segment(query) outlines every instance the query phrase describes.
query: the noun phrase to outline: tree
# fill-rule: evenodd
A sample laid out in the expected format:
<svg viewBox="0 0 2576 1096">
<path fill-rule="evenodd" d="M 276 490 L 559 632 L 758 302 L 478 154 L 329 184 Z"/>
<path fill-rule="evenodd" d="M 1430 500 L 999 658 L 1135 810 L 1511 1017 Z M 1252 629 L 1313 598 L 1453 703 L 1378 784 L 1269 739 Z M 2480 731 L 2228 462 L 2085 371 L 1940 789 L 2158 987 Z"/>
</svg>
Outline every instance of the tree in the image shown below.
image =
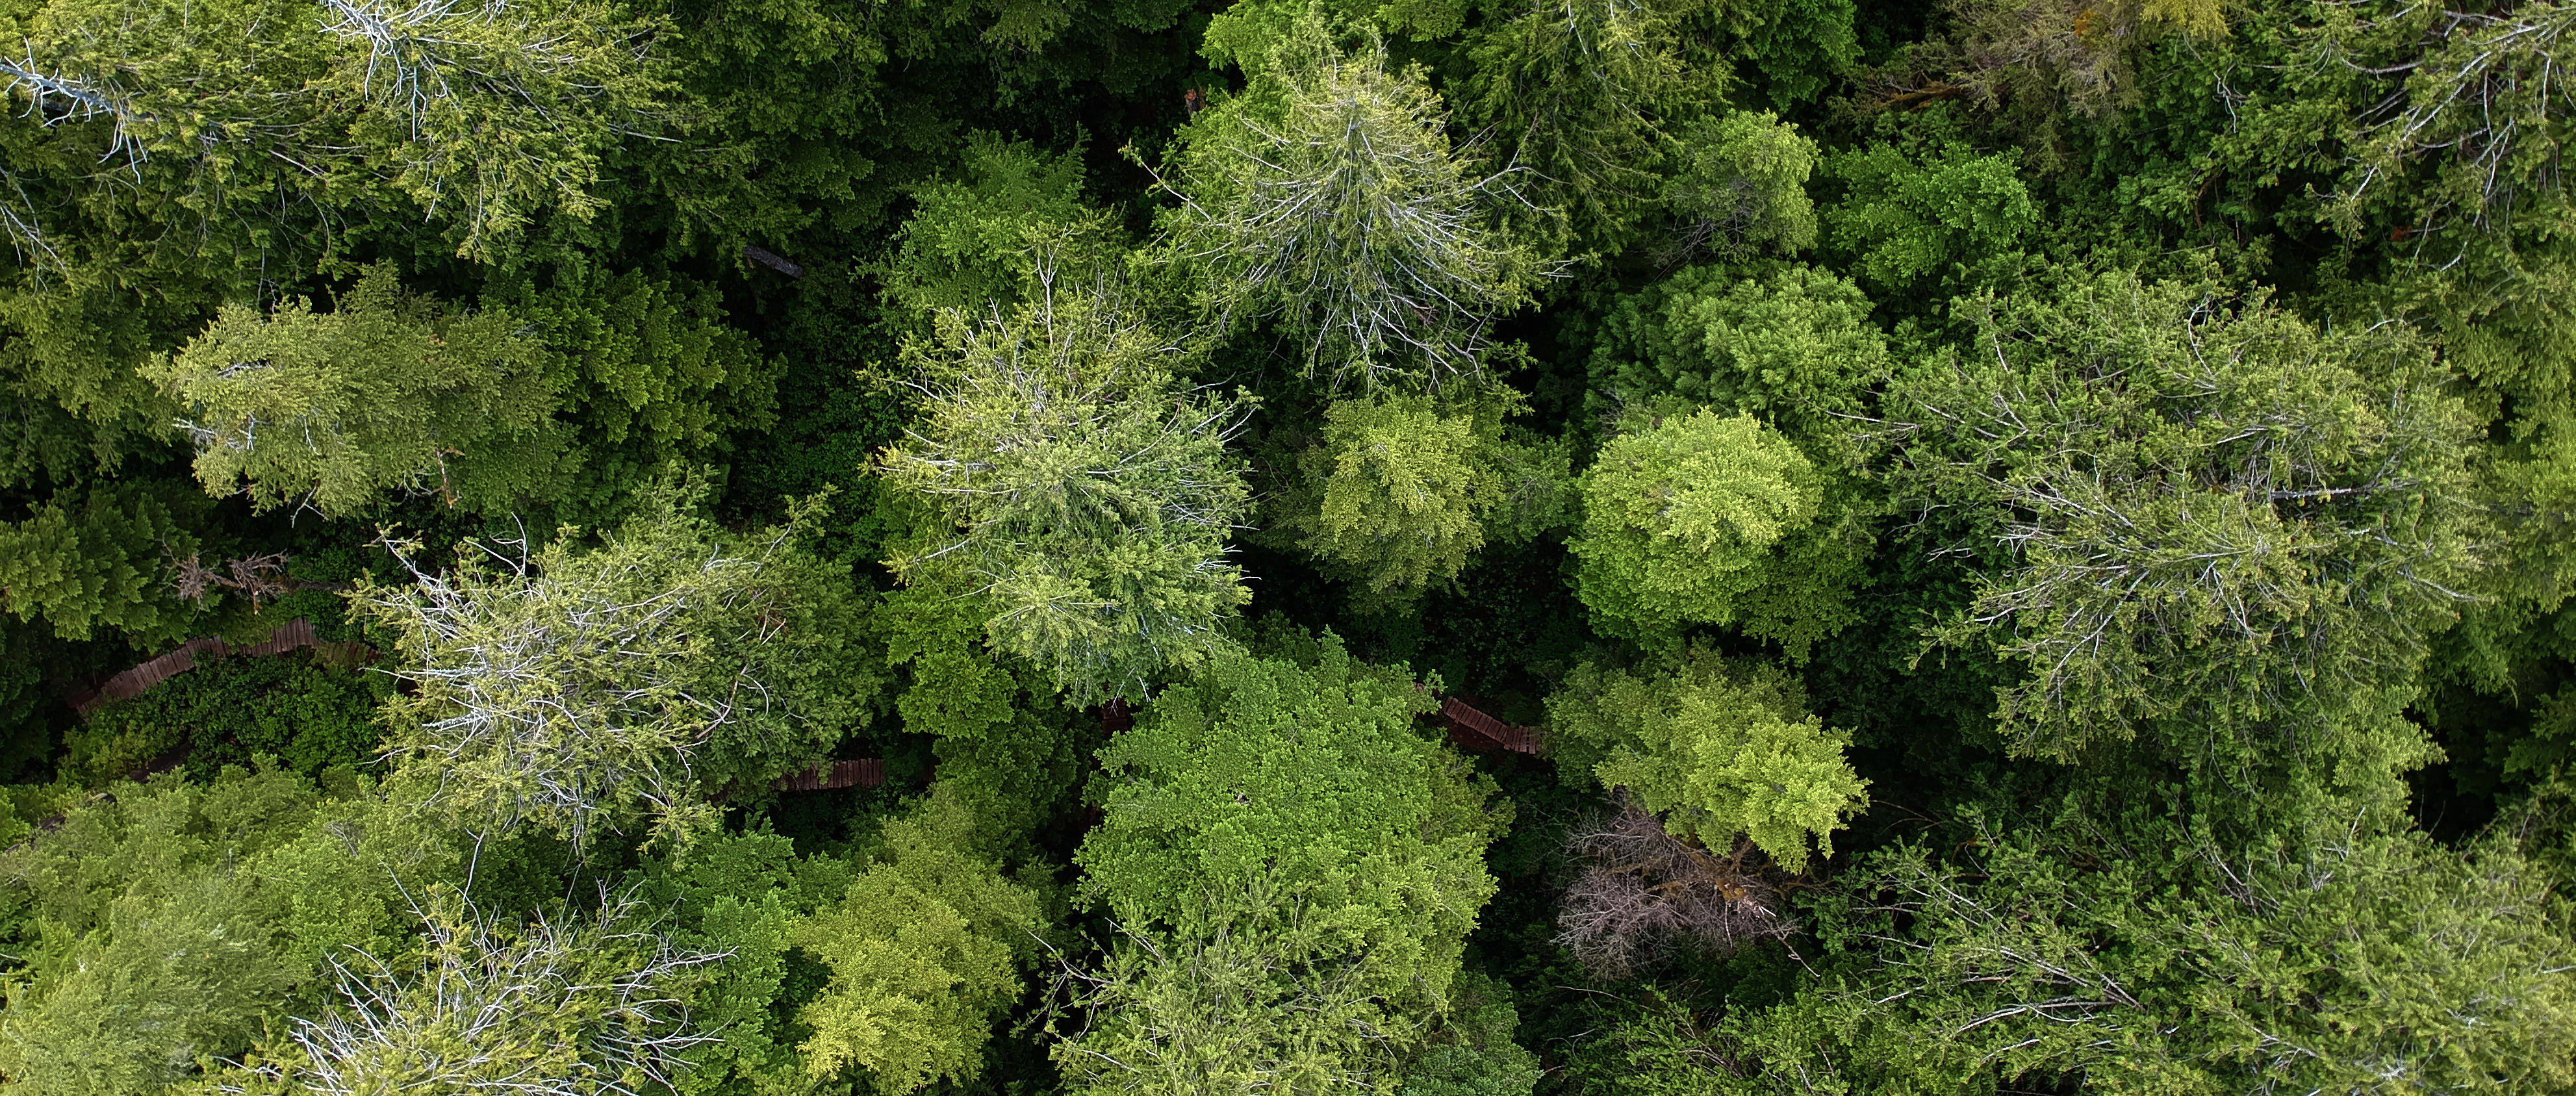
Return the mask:
<svg viewBox="0 0 2576 1096">
<path fill-rule="evenodd" d="M 909 1094 L 935 1082 L 975 1080 L 995 1013 L 1021 994 L 1020 971 L 1034 959 L 1043 918 L 1037 893 L 1004 877 L 978 847 L 975 816 L 961 798 L 942 790 L 910 816 L 888 822 L 873 857 L 837 904 L 819 911 L 795 930 L 790 939 L 833 969 L 832 981 L 798 1016 L 814 1033 L 800 1047 L 810 1076 L 827 1079 L 853 1066 L 865 1069 L 876 1091 Z"/>
<path fill-rule="evenodd" d="M 1508 983 L 1470 970 L 1461 973 L 1451 1012 L 1433 1033 L 1433 1042 L 1406 1064 L 1402 1086 L 1427 1096 L 1529 1096 L 1544 1074 L 1538 1057 L 1514 1041 L 1520 1018 Z"/>
<path fill-rule="evenodd" d="M 1466 44 L 1471 62 L 1455 93 L 1465 120 L 1493 131 L 1530 178 L 1516 184 L 1540 196 L 1524 211 L 1510 210 L 1517 232 L 1545 241 L 1555 253 L 1614 255 L 1633 242 L 1651 209 L 1675 143 L 1667 128 L 1695 119 L 1721 98 L 1732 73 L 1715 55 L 1718 38 L 1708 6 L 1685 0 L 1663 3 L 1501 4 Z"/>
<path fill-rule="evenodd" d="M 1569 548 L 1579 560 L 1576 587 L 1600 627 L 1669 645 L 1687 623 L 1731 624 L 1780 642 L 1800 659 L 1815 640 L 1838 630 L 1852 615 L 1843 603 L 1862 556 L 1846 521 L 1820 521 L 1826 486 L 1813 461 L 1786 437 L 1747 414 L 1727 417 L 1700 408 L 1683 414 L 1632 413 L 1580 480 L 1585 514 Z"/>
<path fill-rule="evenodd" d="M 255 253 L 263 242 L 238 236 L 230 216 L 260 213 L 262 205 L 301 216 L 269 228 L 310 228 L 315 211 L 400 201 L 452 224 L 459 253 L 485 259 L 545 210 L 587 219 L 600 208 L 587 189 L 598 180 L 600 154 L 648 126 L 668 87 L 648 43 L 657 27 L 598 0 L 553 0 L 488 9 L 447 2 L 398 7 L 383 0 L 330 0 L 320 10 L 274 2 L 237 5 L 217 13 L 158 3 L 128 8 L 94 0 L 56 0 L 31 12 L 22 48 L 0 74 L 31 105 L 30 125 L 78 128 L 114 171 L 45 172 L 49 202 L 7 216 L 21 249 L 57 263 L 83 263 L 95 241 L 69 238 L 64 222 L 181 216 Z M 77 209 L 76 193 L 113 212 Z"/>
<path fill-rule="evenodd" d="M 286 302 L 270 315 L 228 306 L 202 336 L 145 370 L 187 410 L 180 427 L 197 443 L 196 474 L 210 494 L 248 493 L 260 510 L 300 501 L 333 516 L 365 506 L 389 488 L 487 508 L 506 504 L 556 461 L 565 442 L 551 422 L 557 387 L 532 343 L 506 313 L 454 313 L 429 299 L 403 293 L 390 263 L 370 266 L 333 312 L 314 313 L 309 301 Z"/>
<path fill-rule="evenodd" d="M 570 529 L 540 550 L 510 558 L 494 546 L 474 545 L 502 567 L 465 557 L 446 575 L 422 569 L 416 544 L 390 543 L 415 578 L 410 587 L 361 586 L 357 608 L 391 636 L 406 660 L 393 671 L 411 687 L 388 702 L 389 751 L 413 769 L 433 775 L 448 811 L 475 832 L 503 832 L 528 821 L 580 843 L 603 825 L 613 830 L 645 813 L 662 837 L 678 839 L 713 813 L 706 792 L 762 782 L 816 762 L 859 713 L 876 686 L 866 648 L 845 631 L 855 623 L 846 574 L 813 560 L 796 546 L 812 507 L 801 507 L 789 524 L 736 540 L 689 512 L 703 485 L 667 476 L 636 499 L 637 511 L 598 547 L 583 551 Z"/>
<path fill-rule="evenodd" d="M 191 527 L 205 504 L 149 483 L 131 482 L 62 491 L 38 506 L 27 520 L 0 526 L 0 602 L 21 621 L 45 621 L 59 639 L 88 639 L 101 627 L 117 629 L 145 644 L 178 639 L 193 615 L 168 585 L 170 562 L 196 554 L 199 541 Z"/>
<path fill-rule="evenodd" d="M 1767 251 L 1793 255 L 1814 245 L 1817 234 L 1816 212 L 1805 187 L 1821 156 L 1817 143 L 1769 112 L 1737 111 L 1699 123 L 1682 142 L 1682 168 L 1665 183 L 1664 198 L 1682 228 L 1671 249 L 1677 258 L 1703 251 L 1721 260 L 1739 261 Z"/>
<path fill-rule="evenodd" d="M 2038 212 L 2019 173 L 2019 149 L 1981 156 L 1963 144 L 1920 141 L 1907 144 L 1879 143 L 1827 159 L 1827 173 L 1845 183 L 1847 195 L 1823 213 L 1830 247 L 1849 256 L 1849 270 L 1883 297 L 1932 292 L 1936 299 L 1990 282 L 2012 271 L 2018 243 L 2038 226 Z"/>
<path fill-rule="evenodd" d="M 1190 911 L 1191 929 L 1174 931 L 1128 923 L 1099 967 L 1073 972 L 1074 1004 L 1084 1012 L 1084 1024 L 1052 1045 L 1052 1055 L 1075 1092 L 1202 1096 L 1256 1089 L 1309 1096 L 1384 1091 L 1425 1036 L 1426 1019 L 1388 998 L 1383 958 L 1372 942 L 1353 942 L 1300 899 L 1257 877 L 1236 885 L 1177 897 Z"/>
<path fill-rule="evenodd" d="M 479 492 L 487 509 L 523 504 L 508 493 L 613 513 L 617 496 L 633 491 L 665 464 L 731 455 L 737 437 L 775 425 L 780 367 L 747 332 L 728 322 L 722 296 L 714 286 L 683 276 L 567 262 L 544 278 L 509 276 L 489 284 L 481 300 L 484 311 L 515 317 L 540 353 L 545 375 L 558 393 L 548 431 L 563 438 L 558 468 L 530 462 L 535 454 L 496 434 L 480 449 L 464 445 L 468 483 L 477 482 L 475 463 L 492 468 Z"/>
<path fill-rule="evenodd" d="M 654 135 L 671 88 L 665 63 L 652 47 L 663 22 L 634 16 L 607 0 L 536 0 L 499 6 L 443 0 L 401 6 L 393 0 L 324 0 L 333 64 L 315 88 L 358 108 L 350 132 L 367 149 L 384 184 L 433 216 L 453 216 L 458 254 L 485 260 L 545 211 L 587 221 L 603 207 L 589 190 L 600 178 L 600 160 L 627 137 Z"/>
<path fill-rule="evenodd" d="M 1595 978 L 1622 979 L 1637 974 L 1686 944 L 1705 954 L 1723 955 L 1761 938 L 1786 938 L 1798 929 L 1776 889 L 1745 862 L 1745 844 L 1724 858 L 1676 834 L 1650 812 L 1624 796 L 1599 820 L 1575 829 L 1566 848 L 1582 861 L 1582 869 L 1564 893 L 1558 918 L 1558 939 Z"/>
<path fill-rule="evenodd" d="M 1226 538 L 1249 506 L 1248 489 L 1224 445 L 1241 424 L 1244 400 L 1181 386 L 1171 371 L 1175 348 L 1154 335 L 1106 286 L 1085 290 L 1059 284 L 1057 270 L 1046 266 L 1029 302 L 978 322 L 962 311 L 940 312 L 936 340 L 906 343 L 905 359 L 925 406 L 920 423 L 880 454 L 875 467 L 889 484 L 929 502 L 940 525 L 888 563 L 908 585 L 956 585 L 986 607 L 986 629 L 994 648 L 1029 659 L 1078 705 L 1113 697 L 1143 699 L 1157 674 L 1197 664 L 1222 645 L 1218 623 L 1247 597 L 1238 568 L 1226 561 Z"/>
<path fill-rule="evenodd" d="M 1508 820 L 1486 805 L 1491 785 L 1469 779 L 1461 761 L 1413 732 L 1411 720 L 1430 703 L 1401 672 L 1358 664 L 1334 638 L 1271 637 L 1278 658 L 1236 652 L 1215 658 L 1188 683 L 1168 690 L 1102 752 L 1105 818 L 1077 851 L 1087 896 L 1111 913 L 1128 936 L 1091 975 L 1093 1026 L 1054 1052 L 1058 1061 L 1097 1090 L 1218 1091 L 1264 1070 L 1283 1070 L 1302 1091 L 1331 1091 L 1383 1073 L 1419 1042 L 1425 1022 L 1445 1009 L 1467 931 L 1495 885 L 1483 867 L 1482 850 Z"/>
<path fill-rule="evenodd" d="M 570 909 L 515 925 L 473 907 L 457 892 L 439 892 L 419 914 L 425 938 L 420 965 L 364 953 L 333 959 L 335 1006 L 314 1018 L 299 1018 L 272 1061 L 252 1069 L 301 1092 L 341 1096 L 424 1089 L 450 1092 L 593 1096 L 629 1093 L 648 1083 L 668 1085 L 683 1065 L 682 1050 L 718 1037 L 692 1029 L 680 995 L 684 980 L 722 955 L 682 951 L 651 927 L 634 895 L 601 892 L 593 910 Z"/>
<path fill-rule="evenodd" d="M 17 844 L 0 857 L 0 936 L 12 959 L 5 1012 L 0 1012 L 0 1072 L 8 1091 L 36 1096 L 143 1096 L 187 1080 L 205 1060 L 239 1057 L 297 1008 L 314 1003 L 316 975 L 346 947 L 390 954 L 406 936 L 403 891 L 452 882 L 465 872 L 465 859 L 445 833 L 422 819 L 414 798 L 342 778 L 328 790 L 292 772 L 227 768 L 202 785 L 166 776 L 144 785 L 116 783 L 106 794 L 76 794 L 40 833 L 19 824 Z M 497 847 L 488 857 L 494 870 L 512 857 Z"/>
<path fill-rule="evenodd" d="M 1348 56 L 1332 45 L 1319 14 L 1311 13 L 1277 44 L 1255 88 L 1196 121 L 1178 158 L 1175 188 L 1185 203 L 1164 221 L 1171 249 L 1198 273 L 1201 296 L 1223 327 L 1239 319 L 1274 319 L 1304 342 L 1305 367 L 1373 389 L 1402 379 L 1430 390 L 1478 372 L 1489 319 L 1525 302 L 1541 268 L 1527 249 L 1496 229 L 1494 208 L 1518 201 L 1508 173 L 1478 177 L 1448 139 L 1446 112 L 1421 71 L 1389 72 L 1385 49 L 1373 37 Z"/>
<path fill-rule="evenodd" d="M 2433 632 L 2448 624 L 2480 562 L 2465 460 L 2472 423 L 2422 340 L 2398 323 L 2323 332 L 2258 297 L 2233 305 L 2211 288 L 2108 274 L 2073 284 L 2061 295 L 1981 299 L 1970 313 L 1979 332 L 1974 354 L 1947 353 L 1900 380 L 1879 438 L 1912 505 L 1973 508 L 1984 542 L 1957 547 L 2004 554 L 1978 577 L 1974 603 L 1934 633 L 1942 643 L 1990 643 L 2029 674 L 1999 696 L 2001 728 L 2015 751 L 2067 759 L 2091 743 L 2156 728 L 2181 760 L 2232 767 L 2258 762 L 2282 738 L 2382 773 L 2421 757 L 2420 732 L 2394 719 Z"/>
<path fill-rule="evenodd" d="M 1486 542 L 1489 527 L 1502 541 L 1524 541 L 1556 523 L 1572 487 L 1563 452 L 1507 437 L 1495 407 L 1472 404 L 1445 409 L 1426 396 L 1383 395 L 1372 399 L 1338 401 L 1326 410 L 1323 439 L 1301 457 L 1301 483 L 1281 496 L 1279 525 L 1297 536 L 1300 547 L 1364 582 L 1367 597 L 1401 602 L 1419 594 L 1425 585 L 1454 578 Z"/>
<path fill-rule="evenodd" d="M 2019 823 L 1977 813 L 1939 840 L 1948 854 L 1911 842 L 1872 856 L 1839 897 L 1816 902 L 1826 966 L 1839 972 L 1777 1006 L 1730 1016 L 1700 1049 L 1762 1060 L 1773 1075 L 1862 1090 L 2003 1090 L 2002 1081 L 2079 1075 L 2101 1091 L 2385 1091 L 2433 1093 L 2497 1087 L 2543 1091 L 2568 1084 L 2575 1071 L 2567 939 L 2545 875 L 2501 832 L 2460 851 L 2436 843 L 2387 811 L 2339 802 L 2315 816 L 2237 836 L 2131 811 Z"/>
<path fill-rule="evenodd" d="M 942 179 L 915 190 L 916 211 L 900 228 L 900 244 L 886 271 L 886 297 L 925 320 L 944 307 L 969 312 L 1016 303 L 1046 245 L 1089 226 L 1099 215 L 1083 203 L 1084 169 L 1079 155 L 1057 155 L 980 130 L 968 138 L 963 180 Z"/>
<path fill-rule="evenodd" d="M 1894 363 L 1885 338 L 1871 321 L 1873 302 L 1847 279 L 1813 265 L 1752 263 L 1687 267 L 1635 293 L 1622 296 L 1606 316 L 1589 365 L 1595 401 L 1611 407 L 1650 405 L 1660 398 L 1680 398 L 1725 414 L 1751 414 L 1789 438 L 1821 468 L 1832 472 L 1858 459 L 1849 442 L 1851 416 L 1867 414 L 1873 391 L 1892 376 Z"/>
<path fill-rule="evenodd" d="M 1662 814 L 1666 828 L 1711 850 L 1734 849 L 1739 833 L 1788 872 L 1804 870 L 1812 840 L 1821 854 L 1832 855 L 1831 833 L 1866 804 L 1865 786 L 1844 755 L 1851 738 L 1806 712 L 1804 691 L 1794 678 L 1767 664 L 1737 667 L 1713 652 L 1696 647 L 1640 675 L 1584 662 L 1548 700 L 1555 755 L 1571 780 L 1627 789 L 1645 809 Z"/>
</svg>

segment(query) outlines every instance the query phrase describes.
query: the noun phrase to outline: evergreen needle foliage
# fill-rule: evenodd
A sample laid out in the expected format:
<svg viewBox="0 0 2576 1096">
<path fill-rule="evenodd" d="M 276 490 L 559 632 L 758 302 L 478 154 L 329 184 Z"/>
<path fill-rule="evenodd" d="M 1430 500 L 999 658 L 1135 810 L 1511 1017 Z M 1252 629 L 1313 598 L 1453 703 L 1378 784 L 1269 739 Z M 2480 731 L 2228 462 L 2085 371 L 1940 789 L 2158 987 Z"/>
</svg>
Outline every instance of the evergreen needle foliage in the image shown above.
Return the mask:
<svg viewBox="0 0 2576 1096">
<path fill-rule="evenodd" d="M 1310 15 L 1276 48 L 1264 83 L 1197 123 L 1177 166 L 1184 207 L 1171 215 L 1172 247 L 1199 275 L 1202 296 L 1223 325 L 1241 320 L 1274 320 L 1302 343 L 1305 368 L 1372 388 L 1401 382 L 1431 389 L 1479 373 L 1489 319 L 1526 301 L 1543 269 L 1529 249 L 1499 231 L 1496 209 L 1521 202 L 1512 172 L 1477 175 L 1471 151 L 1453 148 L 1442 103 L 1418 70 L 1392 70 L 1384 46 L 1372 37 L 1347 55 L 1333 44 L 1319 17 Z"/>
<path fill-rule="evenodd" d="M 10 0 L 0 16 L 0 630 L 0 1096 L 469 1092 L 621 1096 L 2447 1096 L 2576 1092 L 2576 202 L 2566 171 L 2576 0 L 2458 6 L 2332 0 Z"/>
<path fill-rule="evenodd" d="M 641 509 L 595 549 L 582 550 L 571 529 L 531 554 L 523 542 L 475 546 L 446 574 L 426 570 L 416 544 L 388 544 L 414 580 L 408 585 L 362 588 L 357 606 L 391 634 L 412 662 L 400 674 L 410 687 L 387 704 L 391 755 L 438 783 L 438 799 L 469 828 L 499 832 L 530 822 L 582 844 L 597 832 L 647 816 L 658 834 L 678 841 L 713 815 L 706 792 L 810 762 L 830 742 L 844 697 L 829 696 L 835 686 L 862 685 L 834 673 L 840 652 L 806 643 L 796 630 L 826 624 L 832 577 L 800 564 L 794 523 L 734 543 L 688 511 L 698 488 L 668 477 L 638 499 Z M 705 768 L 697 757 L 712 745 L 732 763 Z"/>
<path fill-rule="evenodd" d="M 905 357 L 926 412 L 922 423 L 880 454 L 876 466 L 890 485 L 930 502 L 940 526 L 891 563 L 915 587 L 952 575 L 984 608 L 993 646 L 1032 661 L 1075 703 L 1146 696 L 1156 674 L 1194 665 L 1222 646 L 1222 615 L 1247 600 L 1239 569 L 1227 560 L 1226 538 L 1248 507 L 1249 491 L 1224 444 L 1241 425 L 1247 400 L 1184 385 L 1173 374 L 1179 349 L 1158 337 L 1107 285 L 1071 285 L 1048 263 L 1028 301 L 1007 312 L 941 311 L 934 340 L 906 344 Z"/>
</svg>

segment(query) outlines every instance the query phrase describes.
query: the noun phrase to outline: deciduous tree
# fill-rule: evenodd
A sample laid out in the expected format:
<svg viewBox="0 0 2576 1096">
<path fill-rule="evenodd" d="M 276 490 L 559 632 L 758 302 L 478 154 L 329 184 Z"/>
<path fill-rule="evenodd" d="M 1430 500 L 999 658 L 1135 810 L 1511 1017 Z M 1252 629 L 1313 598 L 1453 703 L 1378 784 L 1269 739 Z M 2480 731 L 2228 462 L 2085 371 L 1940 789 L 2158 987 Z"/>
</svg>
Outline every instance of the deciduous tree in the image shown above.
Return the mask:
<svg viewBox="0 0 2576 1096">
<path fill-rule="evenodd" d="M 1467 931 L 1495 885 L 1481 862 L 1484 846 L 1506 822 L 1452 754 L 1415 733 L 1410 722 L 1431 703 L 1402 672 L 1359 664 L 1332 637 L 1272 636 L 1273 658 L 1237 652 L 1216 658 L 1187 684 L 1167 691 L 1103 752 L 1106 818 L 1077 851 L 1086 893 L 1120 922 L 1127 936 L 1091 974 L 1093 1027 L 1056 1051 L 1056 1059 L 1094 1090 L 1213 1091 L 1274 1071 L 1303 1091 L 1333 1091 L 1382 1080 L 1446 1004 Z"/>
<path fill-rule="evenodd" d="M 1695 648 L 1639 674 L 1583 663 L 1550 698 L 1549 714 L 1557 758 L 1575 780 L 1627 789 L 1644 808 L 1662 815 L 1666 828 L 1711 850 L 1734 851 L 1740 834 L 1791 873 L 1806 868 L 1810 841 L 1826 856 L 1832 853 L 1831 833 L 1866 804 L 1866 781 L 1857 776 L 1844 753 L 1851 739 L 1807 712 L 1803 689 L 1796 679 L 1767 664 L 1733 665 L 1713 652 Z"/>
<path fill-rule="evenodd" d="M 1687 623 L 1728 624 L 1781 643 L 1796 657 L 1851 618 L 1844 602 L 1862 556 L 1848 509 L 1823 521 L 1826 481 L 1812 460 L 1784 436 L 1751 416 L 1678 409 L 1633 411 L 1582 477 L 1583 520 L 1569 547 L 1578 559 L 1577 590 L 1604 630 L 1627 632 L 1668 647 Z"/>
<path fill-rule="evenodd" d="M 833 980 L 798 1016 L 814 1033 L 801 1046 L 809 1075 L 822 1079 L 860 1067 L 878 1091 L 909 1094 L 935 1082 L 968 1082 L 978 1077 L 995 1012 L 1020 995 L 1020 972 L 1035 959 L 1043 917 L 1037 893 L 1003 876 L 977 839 L 977 820 L 960 796 L 937 792 L 912 815 L 888 821 L 869 862 L 836 905 L 825 907 L 796 929 L 791 939 L 833 969 Z"/>
</svg>

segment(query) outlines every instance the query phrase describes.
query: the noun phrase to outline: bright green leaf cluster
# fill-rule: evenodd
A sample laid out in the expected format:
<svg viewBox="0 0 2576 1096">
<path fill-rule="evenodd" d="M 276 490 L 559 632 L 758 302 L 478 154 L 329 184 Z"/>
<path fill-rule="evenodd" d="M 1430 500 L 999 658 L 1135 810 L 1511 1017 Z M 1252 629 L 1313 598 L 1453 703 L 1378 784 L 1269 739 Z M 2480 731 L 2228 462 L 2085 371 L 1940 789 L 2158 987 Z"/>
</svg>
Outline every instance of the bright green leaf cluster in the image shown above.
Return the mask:
<svg viewBox="0 0 2576 1096">
<path fill-rule="evenodd" d="M 892 1094 L 912 1093 L 936 1081 L 966 1082 L 978 1075 L 994 1011 L 1019 996 L 1019 972 L 1033 957 L 1041 912 L 1036 893 L 1001 876 L 998 866 L 974 853 L 975 818 L 960 798 L 937 794 L 911 816 L 888 822 L 873 862 L 861 871 L 839 903 L 819 911 L 795 930 L 792 942 L 832 967 L 832 982 L 798 1017 L 814 1034 L 800 1046 L 809 1074 L 823 1079 L 853 1066 L 865 1069 L 875 1090 Z"/>
<path fill-rule="evenodd" d="M 1857 776 L 1845 754 L 1851 739 L 1807 712 L 1803 690 L 1796 680 L 1770 665 L 1737 666 L 1707 650 L 1695 648 L 1643 675 L 1585 663 L 1549 699 L 1550 726 L 1560 764 L 1576 767 L 1609 788 L 1624 788 L 1648 809 L 1663 816 L 1667 829 L 1713 850 L 1731 850 L 1741 834 L 1788 872 L 1805 870 L 1811 840 L 1820 854 L 1832 855 L 1831 833 L 1865 806 L 1867 781 Z"/>
</svg>

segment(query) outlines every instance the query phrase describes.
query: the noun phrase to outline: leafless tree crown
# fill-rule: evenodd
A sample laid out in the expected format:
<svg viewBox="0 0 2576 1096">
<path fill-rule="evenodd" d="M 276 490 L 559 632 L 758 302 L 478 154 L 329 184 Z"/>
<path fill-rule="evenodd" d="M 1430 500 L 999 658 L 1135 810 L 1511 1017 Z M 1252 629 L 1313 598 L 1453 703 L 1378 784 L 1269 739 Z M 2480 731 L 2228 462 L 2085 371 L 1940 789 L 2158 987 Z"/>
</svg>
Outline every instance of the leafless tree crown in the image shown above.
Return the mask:
<svg viewBox="0 0 2576 1096">
<path fill-rule="evenodd" d="M 1759 939 L 1787 938 L 1797 927 L 1782 911 L 1778 893 L 1746 859 L 1754 853 L 1746 843 L 1724 858 L 1672 835 L 1653 814 L 1623 796 L 1613 811 L 1572 833 L 1567 848 L 1585 866 L 1563 896 L 1557 937 L 1596 978 L 1622 979 L 1664 960 L 1684 944 L 1712 953 L 1728 953 Z"/>
</svg>

